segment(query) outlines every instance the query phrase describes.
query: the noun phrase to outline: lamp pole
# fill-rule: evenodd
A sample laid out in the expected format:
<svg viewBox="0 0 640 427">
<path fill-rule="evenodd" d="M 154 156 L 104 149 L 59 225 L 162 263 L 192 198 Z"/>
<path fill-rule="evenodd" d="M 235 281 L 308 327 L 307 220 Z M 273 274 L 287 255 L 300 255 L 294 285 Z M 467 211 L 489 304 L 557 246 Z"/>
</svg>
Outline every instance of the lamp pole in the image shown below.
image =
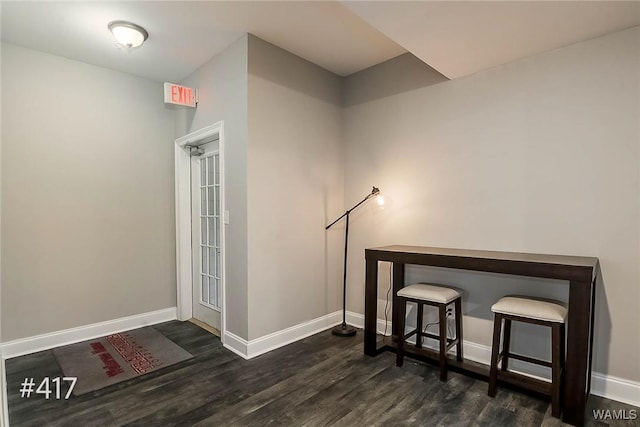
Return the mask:
<svg viewBox="0 0 640 427">
<path fill-rule="evenodd" d="M 324 228 L 327 230 L 343 218 L 346 217 L 345 234 L 344 264 L 343 273 L 343 306 L 342 323 L 331 330 L 334 335 L 345 337 L 356 335 L 356 328 L 346 323 L 346 299 L 347 277 L 347 265 L 348 243 L 349 223 L 350 213 L 372 197 L 379 194 L 380 190 L 374 186 L 371 192 L 362 200 L 330 224 Z"/>
</svg>

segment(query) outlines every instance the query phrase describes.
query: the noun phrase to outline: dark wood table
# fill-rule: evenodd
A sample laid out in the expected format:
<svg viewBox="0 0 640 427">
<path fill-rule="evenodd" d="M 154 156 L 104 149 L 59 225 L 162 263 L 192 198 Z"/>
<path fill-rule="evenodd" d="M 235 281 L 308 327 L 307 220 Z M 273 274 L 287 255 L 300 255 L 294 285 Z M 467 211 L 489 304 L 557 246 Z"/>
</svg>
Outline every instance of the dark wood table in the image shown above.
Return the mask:
<svg viewBox="0 0 640 427">
<path fill-rule="evenodd" d="M 411 264 L 523 276 L 564 280 L 569 282 L 565 382 L 563 390 L 563 421 L 575 425 L 583 425 L 587 398 L 590 390 L 594 311 L 595 283 L 598 272 L 598 258 L 566 256 L 439 248 L 396 245 L 365 249 L 366 267 L 364 340 L 364 353 L 370 356 L 374 356 L 385 350 L 394 350 L 396 344 L 389 338 L 379 340 L 376 333 L 377 313 L 378 261 L 392 262 L 393 278 L 393 297 L 392 336 L 398 336 L 396 315 L 400 312 L 395 296 L 398 290 L 404 286 L 406 264 Z M 452 369 L 482 377 L 488 378 L 488 366 L 469 361 L 458 362 L 451 358 L 450 365 Z M 499 381 L 530 388 L 529 380 L 506 372 Z M 434 356 L 429 350 L 408 346 L 406 354 L 426 358 Z"/>
</svg>

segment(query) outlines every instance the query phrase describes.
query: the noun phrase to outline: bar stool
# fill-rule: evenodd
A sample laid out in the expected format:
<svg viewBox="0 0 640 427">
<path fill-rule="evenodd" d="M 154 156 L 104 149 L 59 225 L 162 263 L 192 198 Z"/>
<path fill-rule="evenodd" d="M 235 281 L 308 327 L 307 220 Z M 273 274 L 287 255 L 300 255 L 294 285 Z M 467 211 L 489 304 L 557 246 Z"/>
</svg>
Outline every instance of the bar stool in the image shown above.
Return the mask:
<svg viewBox="0 0 640 427">
<path fill-rule="evenodd" d="M 502 298 L 490 308 L 494 314 L 494 327 L 488 393 L 490 397 L 495 397 L 498 372 L 498 363 L 502 361 L 501 370 L 506 371 L 508 367 L 508 360 L 511 358 L 552 368 L 551 396 L 552 402 L 552 414 L 555 418 L 560 416 L 561 409 L 560 398 L 565 358 L 565 322 L 567 311 L 561 302 L 550 300 L 541 300 L 523 297 L 508 296 Z M 521 355 L 510 352 L 511 320 L 552 327 L 552 357 L 550 362 Z M 500 338 L 503 319 L 504 321 L 504 336 L 502 350 L 500 352 Z"/>
<path fill-rule="evenodd" d="M 418 283 L 407 286 L 399 290 L 396 295 L 399 300 L 400 311 L 399 318 L 399 333 L 397 344 L 397 351 L 396 366 L 403 366 L 405 340 L 416 334 L 416 347 L 421 349 L 423 336 L 439 340 L 439 356 L 440 380 L 444 382 L 447 378 L 447 363 L 446 354 L 455 344 L 457 353 L 457 360 L 462 361 L 463 357 L 462 341 L 461 294 L 456 290 L 451 288 L 429 284 Z M 439 335 L 423 332 L 422 327 L 424 305 L 437 307 L 439 311 Z M 404 331 L 405 327 L 406 307 L 407 302 L 413 302 L 417 304 L 417 328 L 405 335 Z M 451 303 L 455 303 L 455 326 L 456 334 L 455 339 L 447 338 L 447 308 Z"/>
</svg>

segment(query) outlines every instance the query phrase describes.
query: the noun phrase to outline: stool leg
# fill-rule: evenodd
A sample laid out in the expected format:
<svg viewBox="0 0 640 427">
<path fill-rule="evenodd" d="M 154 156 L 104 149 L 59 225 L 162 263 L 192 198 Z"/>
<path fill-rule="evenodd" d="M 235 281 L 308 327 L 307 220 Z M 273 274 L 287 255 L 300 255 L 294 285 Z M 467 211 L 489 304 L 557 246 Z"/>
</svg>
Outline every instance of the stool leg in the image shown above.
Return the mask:
<svg viewBox="0 0 640 427">
<path fill-rule="evenodd" d="M 417 307 L 416 340 L 416 345 L 417 349 L 422 347 L 422 343 L 423 315 L 423 311 L 424 307 L 422 303 L 417 303 Z"/>
<path fill-rule="evenodd" d="M 494 326 L 492 344 L 492 352 L 491 356 L 489 380 L 488 395 L 491 397 L 495 397 L 496 393 L 497 378 L 498 368 L 498 359 L 500 347 L 500 339 L 502 323 L 502 315 L 498 313 L 495 313 L 494 320 Z"/>
<path fill-rule="evenodd" d="M 511 319 L 505 318 L 504 322 L 503 345 L 501 370 L 505 372 L 508 368 L 509 354 L 510 349 L 511 327 Z"/>
<path fill-rule="evenodd" d="M 403 364 L 404 353 L 405 335 L 404 331 L 405 329 L 406 305 L 406 301 L 402 298 L 399 298 L 399 303 L 400 311 L 398 315 L 398 331 L 396 355 L 396 365 L 400 368 Z"/>
<path fill-rule="evenodd" d="M 561 370 L 561 324 L 555 322 L 552 326 L 552 416 L 557 418 L 560 417 L 561 410 L 560 405 Z"/>
<path fill-rule="evenodd" d="M 462 317 L 462 313 L 461 298 L 458 298 L 455 302 L 455 313 L 456 335 L 456 339 L 458 340 L 456 348 L 457 358 L 458 362 L 463 360 L 463 334 Z"/>
<path fill-rule="evenodd" d="M 438 306 L 439 312 L 439 356 L 440 378 L 441 381 L 446 381 L 447 377 L 446 355 L 447 343 L 447 323 L 446 308 L 446 304 L 442 304 Z"/>
</svg>

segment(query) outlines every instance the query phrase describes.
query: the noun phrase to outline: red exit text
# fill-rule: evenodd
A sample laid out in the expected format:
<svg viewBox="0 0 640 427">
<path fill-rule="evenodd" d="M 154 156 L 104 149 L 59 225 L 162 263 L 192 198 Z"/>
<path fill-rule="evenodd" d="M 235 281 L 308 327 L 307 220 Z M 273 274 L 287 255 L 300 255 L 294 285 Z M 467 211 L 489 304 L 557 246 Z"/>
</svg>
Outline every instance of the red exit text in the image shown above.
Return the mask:
<svg viewBox="0 0 640 427">
<path fill-rule="evenodd" d="M 164 83 L 164 102 L 167 103 L 191 107 L 196 107 L 197 101 L 197 90 L 193 88 L 182 86 L 176 84 L 170 83 Z"/>
</svg>

